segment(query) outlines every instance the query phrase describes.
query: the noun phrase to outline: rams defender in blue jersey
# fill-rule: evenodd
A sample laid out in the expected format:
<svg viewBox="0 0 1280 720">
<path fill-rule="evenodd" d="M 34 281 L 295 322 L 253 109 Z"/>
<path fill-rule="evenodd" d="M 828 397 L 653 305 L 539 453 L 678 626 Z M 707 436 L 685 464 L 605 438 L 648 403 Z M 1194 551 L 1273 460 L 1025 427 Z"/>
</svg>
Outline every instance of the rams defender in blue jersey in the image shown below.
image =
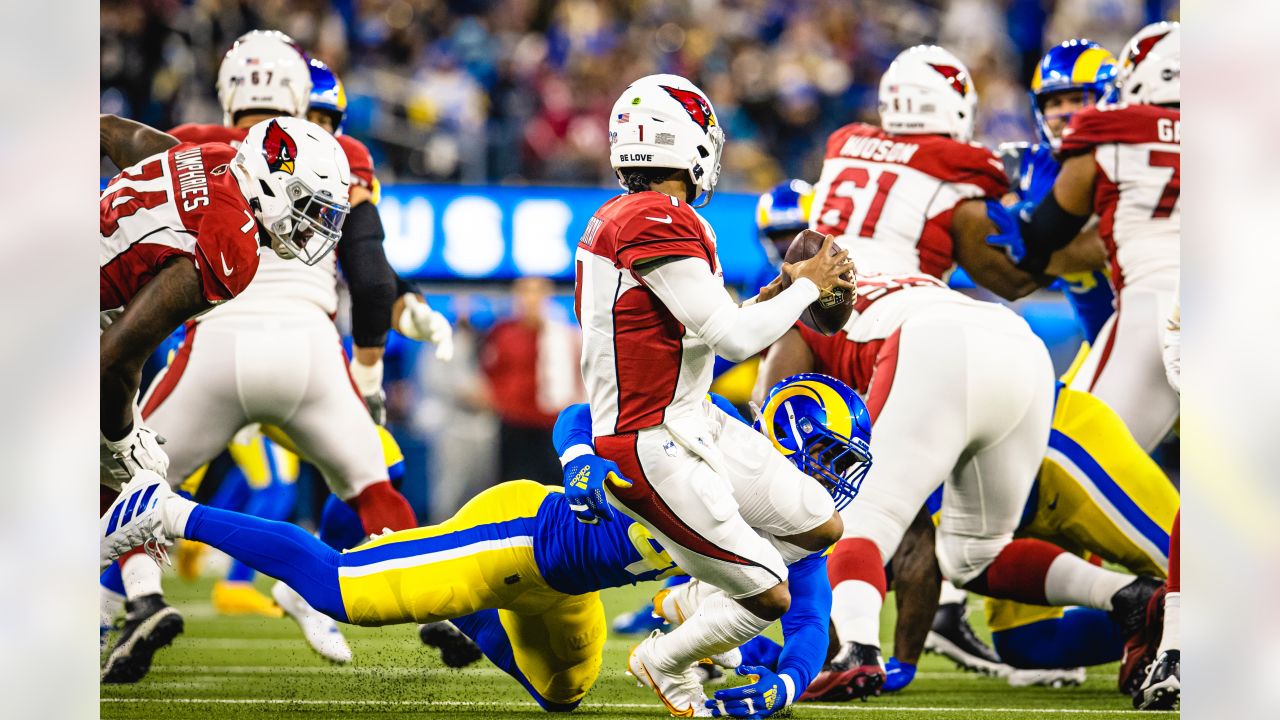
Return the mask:
<svg viewBox="0 0 1280 720">
<path fill-rule="evenodd" d="M 603 482 L 627 483 L 591 452 L 578 456 L 580 470 L 572 489 L 583 505 L 553 488 L 522 480 L 507 482 L 481 493 L 443 524 L 385 534 L 356 549 L 339 553 L 296 526 L 203 506 L 177 496 L 159 476 L 142 472 L 129 484 L 102 519 L 104 559 L 144 543 L 152 547 L 178 536 L 205 542 L 290 585 L 314 607 L 338 621 L 366 625 L 453 620 L 494 663 L 517 679 L 545 710 L 574 710 L 598 675 L 607 627 L 597 590 L 666 577 L 681 571 L 643 527 L 603 504 Z M 778 420 L 763 428 L 779 450 L 832 493 L 839 505 L 852 499 L 870 466 L 868 412 L 850 388 L 825 376 L 807 375 L 786 379 L 773 390 L 764 412 Z M 738 672 L 758 676 L 751 684 L 718 692 L 705 713 L 763 717 L 793 702 L 819 670 L 826 655 L 830 596 L 825 557 L 819 552 L 790 565 L 791 608 L 782 620 L 786 643 L 774 667 L 744 666 Z M 565 444 L 590 446 L 590 430 L 569 418 L 561 436 Z M 692 612 L 697 598 L 688 593 L 672 600 Z M 579 512 L 609 519 L 591 525 L 574 519 Z"/>
<path fill-rule="evenodd" d="M 1061 135 L 1075 112 L 1107 100 L 1117 68 L 1116 59 L 1098 43 L 1085 39 L 1072 39 L 1050 49 L 1036 65 L 1029 93 L 1038 135 L 1038 143 L 1011 143 L 1001 146 L 1000 154 L 1005 161 L 1018 202 L 1013 209 L 1034 208 L 1052 188 L 1060 167 L 1055 155 L 1061 143 Z M 1088 229 L 1082 241 L 1094 244 L 1099 262 L 1097 269 L 1064 275 L 1059 282 L 1075 312 L 1086 341 L 1091 343 L 1113 311 L 1114 295 L 1107 274 L 1101 267 L 1105 260 L 1105 251 L 1095 229 Z"/>
</svg>

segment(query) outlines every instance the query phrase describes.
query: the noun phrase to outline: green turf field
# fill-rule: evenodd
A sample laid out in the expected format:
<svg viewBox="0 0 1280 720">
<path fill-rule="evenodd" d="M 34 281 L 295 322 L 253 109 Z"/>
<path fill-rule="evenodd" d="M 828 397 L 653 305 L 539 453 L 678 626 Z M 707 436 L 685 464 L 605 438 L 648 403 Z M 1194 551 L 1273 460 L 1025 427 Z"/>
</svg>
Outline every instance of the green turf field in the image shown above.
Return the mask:
<svg viewBox="0 0 1280 720">
<path fill-rule="evenodd" d="M 211 579 L 192 584 L 170 579 L 166 586 L 171 599 L 186 616 L 186 631 L 171 647 L 158 653 L 151 675 L 134 686 L 104 686 L 101 707 L 102 718 L 193 719 L 376 717 L 411 718 L 496 718 L 547 717 L 514 681 L 484 661 L 464 670 L 451 670 L 442 666 L 434 650 L 420 645 L 414 625 L 372 629 L 343 627 L 356 656 L 352 666 L 330 667 L 306 646 L 297 627 L 288 619 L 216 617 L 208 601 Z M 948 661 L 927 655 L 915 682 L 902 695 L 846 704 L 799 705 L 792 713 L 797 718 L 923 719 L 935 717 L 971 720 L 1027 718 L 1137 717 L 1151 714 L 1129 711 L 1128 699 L 1115 691 L 1115 666 L 1090 669 L 1088 683 L 1075 689 L 1011 688 L 1002 680 L 958 672 Z M 666 716 L 655 698 L 623 673 L 624 660 L 633 639 L 612 636 L 607 643 L 604 671 L 576 715 L 598 718 L 661 718 Z M 634 607 L 656 590 L 656 586 L 613 590 L 604 595 L 609 616 Z M 981 612 L 975 607 L 974 620 L 980 624 Z"/>
</svg>

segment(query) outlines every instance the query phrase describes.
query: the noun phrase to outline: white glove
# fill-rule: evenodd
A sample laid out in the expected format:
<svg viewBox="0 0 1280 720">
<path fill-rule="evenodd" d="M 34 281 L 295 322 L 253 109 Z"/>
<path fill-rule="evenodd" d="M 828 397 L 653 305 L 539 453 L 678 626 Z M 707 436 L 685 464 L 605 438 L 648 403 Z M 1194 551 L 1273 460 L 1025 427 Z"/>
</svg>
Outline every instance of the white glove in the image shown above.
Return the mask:
<svg viewBox="0 0 1280 720">
<path fill-rule="evenodd" d="M 453 330 L 447 319 L 441 314 L 433 310 L 415 294 L 404 294 L 405 308 L 401 315 L 397 330 L 403 335 L 414 340 L 431 343 L 436 346 L 435 358 L 447 362 L 453 358 Z"/>
<path fill-rule="evenodd" d="M 385 393 L 382 386 L 383 378 L 383 363 L 380 358 L 373 366 L 363 364 L 353 359 L 349 367 L 349 371 L 357 389 L 365 403 L 370 414 L 377 425 L 384 425 L 386 420 Z"/>
<path fill-rule="evenodd" d="M 164 440 L 153 430 L 136 422 L 124 438 L 114 441 L 102 437 L 102 441 L 115 459 L 130 477 L 144 469 L 154 472 L 162 477 L 166 476 L 169 463 L 167 455 L 160 447 Z"/>
</svg>

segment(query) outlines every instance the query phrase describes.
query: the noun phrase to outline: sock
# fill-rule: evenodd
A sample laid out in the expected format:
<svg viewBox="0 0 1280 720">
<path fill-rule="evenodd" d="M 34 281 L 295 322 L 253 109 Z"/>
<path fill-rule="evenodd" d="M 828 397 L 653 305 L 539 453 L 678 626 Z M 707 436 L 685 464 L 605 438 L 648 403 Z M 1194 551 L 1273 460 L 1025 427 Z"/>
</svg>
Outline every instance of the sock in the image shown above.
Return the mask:
<svg viewBox="0 0 1280 720">
<path fill-rule="evenodd" d="M 1047 590 L 1046 582 L 1050 567 L 1062 556 L 1073 558 L 1078 564 L 1087 564 L 1076 556 L 1066 554 L 1061 548 L 1043 541 L 1030 539 L 1019 539 L 1011 542 L 1001 549 L 998 555 L 978 576 L 966 585 L 965 589 L 990 597 L 1016 600 L 1020 602 L 1039 605 L 1066 604 L 1049 602 L 1046 596 Z"/>
<path fill-rule="evenodd" d="M 1134 581 L 1134 576 L 1116 572 L 1093 565 L 1074 555 L 1063 552 L 1050 566 L 1045 578 L 1044 591 L 1047 604 L 1060 606 L 1075 605 L 1110 611 L 1112 607 L 1111 598 L 1119 590 Z"/>
<path fill-rule="evenodd" d="M 1170 536 L 1168 577 L 1168 593 L 1180 593 L 1180 509 L 1175 517 Z"/>
<path fill-rule="evenodd" d="M 659 670 L 673 674 L 681 672 L 696 660 L 736 648 L 765 630 L 772 622 L 757 616 L 719 590 L 705 599 L 692 617 L 669 634 L 659 637 L 651 646 L 651 656 Z"/>
<path fill-rule="evenodd" d="M 160 508 L 161 516 L 161 525 L 168 538 L 181 538 L 194 539 L 186 531 L 190 516 L 198 504 L 193 501 L 180 496 L 174 496 L 165 500 Z"/>
<path fill-rule="evenodd" d="M 877 590 L 882 601 L 886 593 L 887 583 L 883 560 L 879 550 L 873 541 L 863 538 L 850 538 L 839 541 L 834 547 L 828 559 L 828 574 L 833 589 L 839 584 L 848 580 L 857 580 L 868 584 Z"/>
<path fill-rule="evenodd" d="M 1164 602 L 1164 619 L 1162 636 L 1158 651 L 1160 653 L 1170 650 L 1180 650 L 1180 592 L 1170 591 L 1166 594 Z"/>
<path fill-rule="evenodd" d="M 719 591 L 716 587 L 695 579 L 690 582 L 666 588 L 658 594 L 661 595 L 660 607 L 654 608 L 673 625 L 681 624 L 694 615 L 705 599 Z"/>
<path fill-rule="evenodd" d="M 125 590 L 119 562 L 110 565 L 100 576 L 100 584 L 103 588 L 121 596 L 125 595 Z"/>
<path fill-rule="evenodd" d="M 162 573 L 160 566 L 138 547 L 122 556 L 120 563 L 125 594 L 130 601 L 143 596 L 162 593 L 161 581 Z"/>
<path fill-rule="evenodd" d="M 352 508 L 335 494 L 331 493 L 326 500 L 322 510 L 318 533 L 320 540 L 334 549 L 339 551 L 353 548 L 362 542 L 366 536 L 360 517 Z"/>
<path fill-rule="evenodd" d="M 494 609 L 488 609 L 453 619 L 452 623 L 475 642 L 490 661 L 499 668 L 517 680 L 544 710 L 552 712 L 567 712 L 575 709 L 580 701 L 564 704 L 551 701 L 541 696 L 517 665 L 511 643 L 505 629 L 501 624 L 499 612 Z"/>
<path fill-rule="evenodd" d="M 346 501 L 359 515 L 365 535 L 381 534 L 386 529 L 397 531 L 416 527 L 416 520 L 413 512 L 407 501 L 389 482 L 384 480 L 368 486 L 356 496 Z"/>
<path fill-rule="evenodd" d="M 185 525 L 184 537 L 206 543 L 245 563 L 257 571 L 282 581 L 301 595 L 313 608 L 338 621 L 348 622 L 339 585 L 338 570 L 342 556 L 308 533 L 289 523 L 262 519 L 238 513 L 192 504 Z M 168 512 L 171 502 L 163 509 Z"/>
<path fill-rule="evenodd" d="M 880 616 L 884 598 L 883 593 L 871 584 L 858 580 L 846 580 L 835 587 L 832 592 L 831 621 L 835 628 L 840 643 L 854 642 L 879 647 Z"/>
<path fill-rule="evenodd" d="M 1117 626 L 1105 611 L 1078 607 L 1067 609 L 1062 618 L 1048 619 L 992 633 L 993 645 L 1002 661 L 1017 668 L 1070 668 L 1091 666 L 1121 660 L 1124 648 L 1124 640 Z"/>
<path fill-rule="evenodd" d="M 949 581 L 944 578 L 941 587 L 939 604 L 964 604 L 967 599 L 967 592 L 958 588 Z"/>
</svg>

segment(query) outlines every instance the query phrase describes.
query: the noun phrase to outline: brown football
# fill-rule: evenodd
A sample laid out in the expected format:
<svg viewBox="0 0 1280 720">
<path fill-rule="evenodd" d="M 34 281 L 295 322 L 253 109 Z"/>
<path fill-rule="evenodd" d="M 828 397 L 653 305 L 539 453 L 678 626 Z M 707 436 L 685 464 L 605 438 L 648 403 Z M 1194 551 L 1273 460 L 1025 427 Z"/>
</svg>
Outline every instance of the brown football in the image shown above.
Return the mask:
<svg viewBox="0 0 1280 720">
<path fill-rule="evenodd" d="M 824 335 L 833 335 L 845 325 L 851 317 L 856 299 L 855 294 L 844 288 L 833 288 L 807 307 L 800 316 L 800 321 L 808 327 Z M 798 234 L 789 246 L 784 259 L 786 263 L 797 263 L 815 256 L 820 250 L 825 239 L 825 235 L 806 228 Z M 783 289 L 791 283 L 790 277 L 783 273 Z M 833 242 L 830 252 L 834 255 L 839 252 L 839 247 Z M 845 273 L 842 278 L 852 281 L 851 273 Z"/>
</svg>

